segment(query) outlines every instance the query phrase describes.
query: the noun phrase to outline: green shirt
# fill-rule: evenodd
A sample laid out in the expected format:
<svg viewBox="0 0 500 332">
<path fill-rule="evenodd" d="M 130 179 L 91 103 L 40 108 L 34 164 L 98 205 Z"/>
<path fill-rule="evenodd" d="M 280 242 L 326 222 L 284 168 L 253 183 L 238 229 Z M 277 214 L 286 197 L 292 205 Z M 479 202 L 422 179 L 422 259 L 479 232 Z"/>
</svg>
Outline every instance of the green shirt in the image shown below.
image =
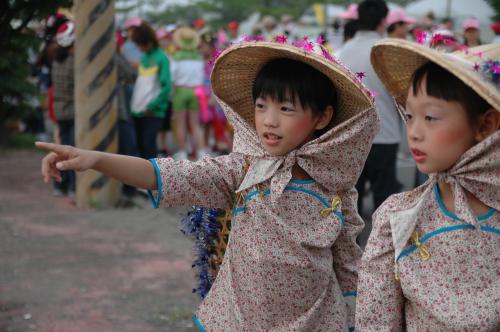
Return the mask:
<svg viewBox="0 0 500 332">
<path fill-rule="evenodd" d="M 165 115 L 171 91 L 171 80 L 169 60 L 161 48 L 157 47 L 145 53 L 140 60 L 140 66 L 141 66 L 147 69 L 157 66 L 158 68 L 158 76 L 161 88 L 159 95 L 149 103 L 147 109 L 156 116 L 163 118 Z M 132 114 L 137 117 L 144 117 L 143 113 L 139 114 Z"/>
</svg>

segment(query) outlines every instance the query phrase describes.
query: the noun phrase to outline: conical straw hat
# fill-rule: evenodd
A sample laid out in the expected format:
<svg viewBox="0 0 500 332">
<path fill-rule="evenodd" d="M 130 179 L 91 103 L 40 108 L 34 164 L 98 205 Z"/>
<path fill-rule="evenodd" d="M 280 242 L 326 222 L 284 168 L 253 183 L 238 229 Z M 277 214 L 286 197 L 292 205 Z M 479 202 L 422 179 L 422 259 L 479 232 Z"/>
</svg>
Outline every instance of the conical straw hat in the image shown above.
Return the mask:
<svg viewBox="0 0 500 332">
<path fill-rule="evenodd" d="M 432 61 L 450 72 L 470 87 L 490 104 L 496 110 L 500 111 L 500 43 L 484 45 L 461 50 L 451 53 L 444 53 L 416 43 L 398 39 L 386 39 L 375 44 L 371 53 L 371 61 L 378 76 L 389 91 L 400 105 L 405 105 L 408 92 L 414 72 L 425 63 Z"/>
<path fill-rule="evenodd" d="M 265 64 L 274 59 L 281 58 L 291 59 L 303 62 L 312 66 L 330 78 L 337 90 L 339 100 L 331 126 L 334 126 L 373 106 L 373 99 L 369 90 L 364 87 L 360 80 L 322 47 L 315 43 L 307 43 L 310 47 L 295 46 L 281 42 L 251 41 L 234 45 L 220 54 L 215 63 L 211 78 L 212 86 L 215 95 L 237 113 L 250 124 L 254 127 L 254 104 L 252 96 L 253 84 L 258 72 Z"/>
</svg>

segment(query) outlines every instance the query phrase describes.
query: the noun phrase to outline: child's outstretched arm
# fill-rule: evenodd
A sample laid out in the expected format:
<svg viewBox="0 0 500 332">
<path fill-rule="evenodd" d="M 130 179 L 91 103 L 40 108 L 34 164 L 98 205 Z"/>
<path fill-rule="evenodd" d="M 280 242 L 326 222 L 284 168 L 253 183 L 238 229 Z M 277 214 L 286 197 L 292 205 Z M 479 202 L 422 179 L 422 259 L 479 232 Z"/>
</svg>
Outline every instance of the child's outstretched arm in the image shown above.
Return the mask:
<svg viewBox="0 0 500 332">
<path fill-rule="evenodd" d="M 51 178 L 61 182 L 61 175 L 60 171 L 74 170 L 75 171 L 83 171 L 93 169 L 129 185 L 150 190 L 157 190 L 156 174 L 153 165 L 147 160 L 141 158 L 76 148 L 72 146 L 41 142 L 36 142 L 36 147 L 50 152 L 43 158 L 41 170 L 44 180 L 47 184 Z"/>
</svg>

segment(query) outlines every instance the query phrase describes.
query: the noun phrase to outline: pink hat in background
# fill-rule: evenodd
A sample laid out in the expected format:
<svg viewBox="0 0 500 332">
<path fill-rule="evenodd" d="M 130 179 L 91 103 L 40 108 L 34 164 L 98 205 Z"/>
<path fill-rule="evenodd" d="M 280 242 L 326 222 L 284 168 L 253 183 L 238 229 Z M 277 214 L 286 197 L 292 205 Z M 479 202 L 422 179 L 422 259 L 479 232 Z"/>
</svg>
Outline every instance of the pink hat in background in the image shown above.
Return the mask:
<svg viewBox="0 0 500 332">
<path fill-rule="evenodd" d="M 462 24 L 463 30 L 471 29 L 475 29 L 480 30 L 480 23 L 477 19 L 473 18 L 469 18 L 469 19 L 464 20 Z"/>
<path fill-rule="evenodd" d="M 155 35 L 156 33 L 156 38 L 159 40 L 166 38 L 169 34 L 165 28 L 160 28 L 156 30 Z"/>
<path fill-rule="evenodd" d="M 134 27 L 140 26 L 143 22 L 143 21 L 141 18 L 137 17 L 128 17 L 125 23 L 125 29 L 128 29 Z"/>
<path fill-rule="evenodd" d="M 395 23 L 400 22 L 411 24 L 416 22 L 416 18 L 407 15 L 403 9 L 395 9 L 391 11 L 390 11 L 386 19 L 386 25 L 387 27 Z"/>
<path fill-rule="evenodd" d="M 352 20 L 357 20 L 358 18 L 358 5 L 356 4 L 350 4 L 347 9 L 347 10 L 341 13 L 340 13 L 339 17 L 343 19 Z"/>
</svg>

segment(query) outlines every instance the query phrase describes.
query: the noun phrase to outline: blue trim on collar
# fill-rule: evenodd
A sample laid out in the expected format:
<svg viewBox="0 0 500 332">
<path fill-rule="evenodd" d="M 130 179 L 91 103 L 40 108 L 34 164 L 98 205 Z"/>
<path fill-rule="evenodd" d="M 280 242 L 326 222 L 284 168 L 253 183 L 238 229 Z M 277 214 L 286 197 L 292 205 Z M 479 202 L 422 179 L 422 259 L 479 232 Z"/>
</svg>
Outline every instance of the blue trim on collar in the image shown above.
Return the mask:
<svg viewBox="0 0 500 332">
<path fill-rule="evenodd" d="M 292 186 L 286 186 L 285 189 L 286 190 L 298 191 L 306 193 L 311 195 L 315 197 L 319 200 L 320 200 L 323 205 L 328 208 L 330 207 L 329 203 L 322 197 L 317 193 L 311 190 L 300 187 Z"/>
<path fill-rule="evenodd" d="M 450 218 L 458 221 L 462 221 L 459 217 L 454 214 L 453 214 L 447 210 L 442 200 L 439 189 L 438 185 L 436 182 L 433 189 L 439 206 L 441 210 L 446 216 Z M 491 208 L 488 212 L 480 216 L 477 216 L 478 221 L 483 221 L 487 219 L 493 215 L 496 210 L 495 208 Z"/>
<path fill-rule="evenodd" d="M 500 230 L 496 228 L 488 226 L 480 226 L 480 230 L 481 229 L 485 231 L 491 232 L 496 234 L 500 234 Z"/>
<path fill-rule="evenodd" d="M 148 196 L 152 204 L 155 209 L 159 207 L 161 201 L 162 195 L 162 181 L 160 171 L 155 159 L 150 159 L 149 161 L 153 164 L 155 171 L 157 179 L 157 197 L 156 201 L 153 194 L 149 189 L 148 192 Z"/>
<path fill-rule="evenodd" d="M 434 236 L 442 233 L 456 230 L 465 229 L 474 229 L 476 228 L 472 225 L 466 224 L 460 224 L 462 225 L 457 225 L 445 227 L 438 229 L 428 233 L 420 239 L 420 243 L 422 244 L 429 239 Z M 401 258 L 409 254 L 417 249 L 416 245 L 412 245 L 412 246 L 405 250 L 397 257 L 396 262 Z"/>
<path fill-rule="evenodd" d="M 323 205 L 327 208 L 331 208 L 331 205 L 322 197 L 317 193 L 311 190 L 299 187 L 293 186 L 288 186 L 284 188 L 286 189 L 284 190 L 289 190 L 300 191 L 311 195 L 315 197 L 322 202 Z M 339 212 L 335 210 L 334 213 L 341 221 L 344 224 L 345 220 L 344 216 Z"/>
<path fill-rule="evenodd" d="M 355 327 L 351 326 L 352 327 L 349 327 L 348 331 L 350 332 L 354 332 L 355 331 Z"/>
<path fill-rule="evenodd" d="M 298 184 L 302 184 L 304 185 L 316 183 L 317 182 L 313 179 L 305 180 L 300 180 L 291 178 L 290 183 Z"/>
<path fill-rule="evenodd" d="M 356 297 L 357 295 L 357 291 L 350 291 L 348 292 L 344 292 L 342 295 L 345 297 Z"/>
<path fill-rule="evenodd" d="M 306 193 L 317 198 L 326 208 L 330 208 L 331 206 L 326 200 L 317 193 L 311 190 L 300 187 L 294 186 L 286 186 L 285 189 L 286 190 L 298 191 Z M 245 196 L 243 199 L 244 202 L 248 201 L 251 198 L 259 193 L 256 189 Z M 233 210 L 231 214 L 233 216 L 238 213 L 246 211 L 246 207 L 240 207 Z M 339 211 L 333 211 L 336 216 L 340 219 L 342 223 L 345 223 L 346 219 Z M 270 189 L 268 189 L 263 192 L 264 197 L 270 195 Z"/>
<path fill-rule="evenodd" d="M 488 212 L 483 215 L 478 217 L 479 222 L 480 221 L 483 221 L 487 219 L 493 215 L 496 211 L 496 210 L 497 209 L 493 208 L 488 211 Z"/>
<path fill-rule="evenodd" d="M 206 332 L 206 331 L 202 324 L 201 323 L 195 315 L 192 316 L 192 320 L 193 320 L 195 324 L 201 332 Z"/>
</svg>

